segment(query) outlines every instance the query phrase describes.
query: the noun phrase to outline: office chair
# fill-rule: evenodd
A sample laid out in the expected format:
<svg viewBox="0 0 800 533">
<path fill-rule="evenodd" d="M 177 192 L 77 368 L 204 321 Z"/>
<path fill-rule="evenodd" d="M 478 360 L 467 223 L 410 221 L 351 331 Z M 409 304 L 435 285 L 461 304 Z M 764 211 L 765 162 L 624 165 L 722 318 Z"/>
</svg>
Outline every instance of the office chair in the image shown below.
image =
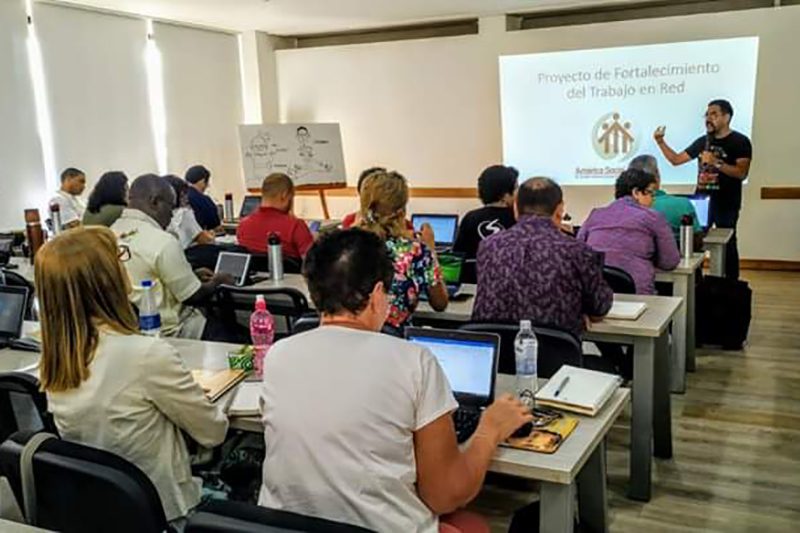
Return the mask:
<svg viewBox="0 0 800 533">
<path fill-rule="evenodd" d="M 620 268 L 609 266 L 603 266 L 603 276 L 605 280 L 612 289 L 613 292 L 617 294 L 636 294 L 636 288 L 634 280 L 628 272 Z"/>
<path fill-rule="evenodd" d="M 252 253 L 251 256 L 250 271 L 264 273 L 269 272 L 269 260 L 267 254 Z M 284 273 L 298 274 L 302 273 L 302 261 L 296 258 L 284 256 L 283 259 Z"/>
<path fill-rule="evenodd" d="M 294 324 L 293 330 L 293 334 L 297 334 L 312 330 L 318 328 L 320 325 L 320 316 L 317 314 L 309 314 L 299 318 Z"/>
<path fill-rule="evenodd" d="M 4 441 L 12 434 L 18 431 L 36 431 L 43 430 L 51 433 L 58 434 L 52 415 L 48 412 L 46 395 L 39 390 L 39 380 L 29 374 L 18 372 L 11 372 L 7 373 L 0 373 L 0 442 Z"/>
<path fill-rule="evenodd" d="M 564 364 L 579 367 L 583 367 L 583 360 L 581 344 L 571 333 L 551 327 L 534 326 L 533 330 L 538 340 L 538 378 L 549 378 Z M 501 337 L 498 373 L 516 375 L 516 367 L 514 342 L 519 330 L 519 324 L 489 323 L 469 323 L 459 327 L 460 330 L 491 333 L 497 334 Z"/>
<path fill-rule="evenodd" d="M 189 519 L 185 529 L 185 533 L 288 533 L 292 532 L 319 533 L 366 533 L 370 531 L 361 527 L 280 510 L 275 510 L 234 501 L 210 501 L 198 509 Z"/>
<path fill-rule="evenodd" d="M 43 443 L 33 456 L 31 465 L 35 486 L 36 516 L 26 517 L 28 521 L 40 528 L 68 533 L 98 533 L 110 531 L 117 533 L 159 533 L 172 530 L 168 525 L 158 493 L 149 478 L 135 465 L 112 453 L 73 442 L 53 438 Z M 0 471 L 7 478 L 19 504 L 23 503 L 20 459 L 24 446 L 35 433 L 31 432 L 17 432 L 0 445 Z"/>
<path fill-rule="evenodd" d="M 211 311 L 217 313 L 220 321 L 224 324 L 226 331 L 232 335 L 230 342 L 250 343 L 249 319 L 255 307 L 255 300 L 258 295 L 264 296 L 269 311 L 276 319 L 276 339 L 294 334 L 294 325 L 297 320 L 309 313 L 309 307 L 307 299 L 300 291 L 290 288 L 259 288 L 237 287 L 224 285 L 217 288 L 216 305 Z"/>
</svg>

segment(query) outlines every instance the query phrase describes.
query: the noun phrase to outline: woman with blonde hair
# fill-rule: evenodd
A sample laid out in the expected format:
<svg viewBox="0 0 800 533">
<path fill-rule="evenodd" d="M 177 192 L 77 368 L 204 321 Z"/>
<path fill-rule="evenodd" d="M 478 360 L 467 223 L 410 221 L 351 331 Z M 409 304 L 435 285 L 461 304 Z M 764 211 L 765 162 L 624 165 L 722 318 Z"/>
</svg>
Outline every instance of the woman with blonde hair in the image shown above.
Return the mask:
<svg viewBox="0 0 800 533">
<path fill-rule="evenodd" d="M 426 294 L 432 308 L 437 311 L 445 311 L 449 302 L 448 294 L 442 276 L 435 250 L 435 237 L 431 227 L 425 224 L 418 235 L 406 227 L 406 208 L 409 196 L 407 182 L 403 176 L 393 171 L 377 171 L 366 177 L 361 190 L 361 207 L 358 226 L 376 234 L 384 240 L 394 264 L 394 276 L 390 291 L 391 302 L 386 324 L 400 334 L 410 322 L 411 316 L 416 308 L 421 294 Z"/>
<path fill-rule="evenodd" d="M 132 462 L 150 477 L 158 492 L 168 521 L 180 518 L 200 502 L 201 486 L 191 475 L 189 455 L 181 431 L 185 431 L 202 446 L 213 447 L 224 440 L 228 425 L 225 415 L 205 398 L 203 391 L 184 366 L 178 352 L 163 340 L 139 335 L 136 317 L 128 301 L 129 283 L 122 264 L 131 255 L 127 249 L 118 247 L 115 235 L 107 228 L 97 226 L 69 230 L 44 245 L 35 256 L 35 281 L 41 316 L 42 354 L 39 371 L 42 389 L 47 393 L 49 409 L 63 438 L 110 451 Z"/>
</svg>

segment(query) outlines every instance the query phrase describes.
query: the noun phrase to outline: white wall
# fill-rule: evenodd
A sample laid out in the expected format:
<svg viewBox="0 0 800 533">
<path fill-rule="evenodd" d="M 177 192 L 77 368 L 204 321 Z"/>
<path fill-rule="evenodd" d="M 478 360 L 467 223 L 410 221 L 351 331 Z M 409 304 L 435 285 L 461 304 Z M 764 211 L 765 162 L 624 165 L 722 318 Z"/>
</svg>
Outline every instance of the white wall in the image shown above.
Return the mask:
<svg viewBox="0 0 800 533">
<path fill-rule="evenodd" d="M 277 51 L 278 103 L 281 121 L 335 121 L 341 123 L 346 165 L 352 183 L 360 170 L 376 163 L 399 169 L 418 187 L 473 187 L 479 170 L 502 159 L 497 62 L 498 55 L 755 35 L 760 36 L 760 56 L 753 129 L 754 159 L 739 227 L 742 258 L 800 260 L 800 239 L 792 229 L 800 227 L 800 210 L 796 201 L 759 200 L 761 186 L 799 185 L 796 170 L 797 137 L 794 126 L 800 121 L 800 106 L 794 105 L 800 88 L 800 70 L 795 53 L 800 43 L 800 7 L 780 8 L 512 32 L 505 32 L 502 17 L 482 20 L 480 35 L 447 38 Z M 567 209 L 580 221 L 592 207 L 605 202 L 613 196 L 610 187 L 571 187 L 566 190 Z M 463 212 L 478 203 L 461 200 L 412 200 L 411 211 L 445 210 Z M 353 209 L 355 200 L 333 199 L 330 204 L 335 216 Z M 297 209 L 312 216 L 319 216 L 318 201 L 304 198 Z"/>
</svg>

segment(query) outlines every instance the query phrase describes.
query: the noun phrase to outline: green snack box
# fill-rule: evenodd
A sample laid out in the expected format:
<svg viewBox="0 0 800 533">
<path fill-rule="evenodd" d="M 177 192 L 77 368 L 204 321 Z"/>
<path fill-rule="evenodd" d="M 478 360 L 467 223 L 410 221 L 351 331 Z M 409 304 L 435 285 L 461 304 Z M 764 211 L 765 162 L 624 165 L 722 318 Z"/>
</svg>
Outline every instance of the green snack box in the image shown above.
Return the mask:
<svg viewBox="0 0 800 533">
<path fill-rule="evenodd" d="M 228 352 L 228 364 L 230 369 L 237 370 L 252 371 L 254 367 L 253 355 L 254 351 L 252 346 L 243 346 L 242 348 L 234 352 Z"/>
</svg>

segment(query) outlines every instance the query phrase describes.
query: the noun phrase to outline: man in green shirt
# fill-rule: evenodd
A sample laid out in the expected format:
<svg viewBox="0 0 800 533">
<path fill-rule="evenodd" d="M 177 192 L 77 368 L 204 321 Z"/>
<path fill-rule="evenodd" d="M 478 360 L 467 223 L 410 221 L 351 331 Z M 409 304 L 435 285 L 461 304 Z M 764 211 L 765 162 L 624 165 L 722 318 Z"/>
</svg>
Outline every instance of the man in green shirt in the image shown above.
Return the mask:
<svg viewBox="0 0 800 533">
<path fill-rule="evenodd" d="M 658 167 L 656 158 L 651 155 L 640 155 L 631 160 L 628 168 L 642 171 L 655 176 L 657 190 L 654 196 L 653 209 L 663 214 L 672 230 L 677 242 L 679 242 L 680 229 L 682 218 L 687 215 L 692 216 L 694 233 L 694 250 L 702 250 L 702 230 L 694 207 L 688 198 L 667 194 L 661 187 L 660 173 Z"/>
</svg>

